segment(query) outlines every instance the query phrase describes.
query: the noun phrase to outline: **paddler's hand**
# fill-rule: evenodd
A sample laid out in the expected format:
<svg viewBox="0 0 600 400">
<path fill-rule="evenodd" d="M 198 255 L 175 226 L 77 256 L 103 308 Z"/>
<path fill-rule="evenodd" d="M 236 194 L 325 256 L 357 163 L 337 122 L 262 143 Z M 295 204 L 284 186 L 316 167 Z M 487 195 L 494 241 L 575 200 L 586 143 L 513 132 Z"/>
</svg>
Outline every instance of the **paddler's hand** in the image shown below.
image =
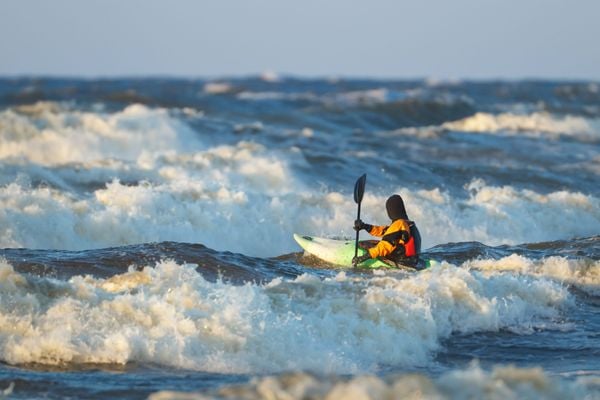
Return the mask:
<svg viewBox="0 0 600 400">
<path fill-rule="evenodd" d="M 363 262 L 368 260 L 371 258 L 369 254 L 368 253 L 366 254 L 361 256 L 357 256 L 353 257 L 352 262 L 353 267 L 356 267 Z"/>
<path fill-rule="evenodd" d="M 364 229 L 368 231 L 369 231 L 372 229 L 372 225 L 367 224 L 362 221 L 361 219 L 357 219 L 354 223 L 354 230 L 359 231 Z"/>
</svg>

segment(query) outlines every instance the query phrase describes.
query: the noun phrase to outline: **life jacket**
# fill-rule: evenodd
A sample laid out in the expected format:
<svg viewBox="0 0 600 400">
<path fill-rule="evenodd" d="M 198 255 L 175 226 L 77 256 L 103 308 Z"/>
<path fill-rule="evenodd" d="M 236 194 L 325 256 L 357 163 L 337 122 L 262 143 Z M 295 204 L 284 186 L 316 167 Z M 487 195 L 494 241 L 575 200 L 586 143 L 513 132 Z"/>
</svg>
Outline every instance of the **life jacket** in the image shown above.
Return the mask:
<svg viewBox="0 0 600 400">
<path fill-rule="evenodd" d="M 395 248 L 385 256 L 375 255 L 383 261 L 393 266 L 415 266 L 418 264 L 421 247 L 421 237 L 415 222 L 407 219 L 402 219 L 402 227 L 395 226 L 401 229 L 390 233 L 387 232 L 391 226 L 369 226 L 368 230 L 371 235 L 382 237 L 382 240 L 369 247 L 369 253 L 373 254 L 371 251 L 373 247 L 379 247 L 384 241 L 389 244 L 382 246 L 388 248 L 393 245 Z M 376 254 L 380 254 L 376 248 Z M 393 221 L 394 223 L 399 219 Z"/>
<path fill-rule="evenodd" d="M 410 267 L 418 269 L 419 260 L 419 256 L 421 248 L 421 238 L 420 233 L 416 225 L 413 221 L 408 220 L 410 231 L 408 240 L 405 240 L 404 246 L 400 245 L 396 250 L 396 251 L 386 258 L 383 259 L 383 261 L 398 268 L 403 267 Z"/>
<path fill-rule="evenodd" d="M 405 242 L 404 246 L 405 250 L 405 257 L 413 257 L 417 256 L 420 252 L 421 248 L 421 238 L 420 233 L 414 221 L 409 221 L 410 232 L 410 236 L 409 240 Z"/>
<path fill-rule="evenodd" d="M 412 257 L 417 255 L 415 244 L 414 236 L 411 236 L 411 237 L 408 242 L 407 241 L 404 245 L 405 252 L 404 256 L 407 257 Z"/>
<path fill-rule="evenodd" d="M 421 238 L 420 233 L 414 221 L 407 220 L 409 227 L 409 232 L 403 231 L 409 234 L 406 238 L 406 233 L 403 239 L 404 243 L 403 245 L 399 245 L 396 249 L 392 254 L 391 258 L 396 259 L 402 259 L 404 260 L 409 258 L 417 260 L 421 249 Z"/>
</svg>

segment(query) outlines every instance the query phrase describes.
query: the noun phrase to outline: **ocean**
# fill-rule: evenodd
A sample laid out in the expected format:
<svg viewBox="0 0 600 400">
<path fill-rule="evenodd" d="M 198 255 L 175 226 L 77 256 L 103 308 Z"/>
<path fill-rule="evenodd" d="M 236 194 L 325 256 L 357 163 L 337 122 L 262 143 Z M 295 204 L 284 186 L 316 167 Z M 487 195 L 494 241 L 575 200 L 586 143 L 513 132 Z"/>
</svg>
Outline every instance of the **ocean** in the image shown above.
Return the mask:
<svg viewBox="0 0 600 400">
<path fill-rule="evenodd" d="M 353 399 L 417 398 L 434 399 L 509 398 L 600 399 L 600 83 L 576 81 L 462 81 L 345 79 L 310 79 L 269 75 L 216 79 L 134 78 L 110 79 L 0 78 L 0 398 L 31 399 L 215 399 Z M 360 215 L 368 223 L 386 225 L 385 199 L 396 192 L 404 198 L 409 217 L 419 225 L 425 257 L 439 262 L 425 271 L 336 269 L 302 253 L 292 234 L 352 239 L 357 207 L 353 199 L 354 182 L 363 172 L 368 177 Z"/>
</svg>

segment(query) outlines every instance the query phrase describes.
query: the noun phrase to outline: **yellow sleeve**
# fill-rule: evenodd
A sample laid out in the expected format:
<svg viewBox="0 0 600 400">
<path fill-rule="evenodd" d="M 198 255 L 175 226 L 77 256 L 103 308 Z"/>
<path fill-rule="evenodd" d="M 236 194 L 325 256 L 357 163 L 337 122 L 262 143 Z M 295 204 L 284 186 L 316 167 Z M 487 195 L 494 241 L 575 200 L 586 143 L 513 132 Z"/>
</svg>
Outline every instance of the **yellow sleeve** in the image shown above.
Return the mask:
<svg viewBox="0 0 600 400">
<path fill-rule="evenodd" d="M 403 220 L 395 220 L 382 234 L 382 240 L 379 241 L 377 245 L 367 250 L 372 258 L 384 257 L 393 252 L 399 245 L 403 245 L 408 239 L 410 234 L 410 228 L 407 221 Z"/>
<path fill-rule="evenodd" d="M 389 226 L 377 226 L 373 225 L 371 230 L 369 232 L 372 236 L 381 237 L 385 234 L 384 233 L 388 227 Z"/>
</svg>

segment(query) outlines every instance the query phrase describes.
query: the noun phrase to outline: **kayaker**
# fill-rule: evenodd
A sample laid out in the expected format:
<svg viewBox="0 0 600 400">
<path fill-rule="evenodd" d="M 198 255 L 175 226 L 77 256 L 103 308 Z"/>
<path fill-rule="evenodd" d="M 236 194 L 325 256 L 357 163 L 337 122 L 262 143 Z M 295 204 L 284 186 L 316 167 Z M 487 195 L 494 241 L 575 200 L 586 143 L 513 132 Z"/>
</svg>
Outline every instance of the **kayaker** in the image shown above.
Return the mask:
<svg viewBox="0 0 600 400">
<path fill-rule="evenodd" d="M 386 204 L 387 213 L 392 222 L 387 226 L 376 226 L 364 223 L 360 218 L 354 222 L 354 229 L 358 231 L 365 229 L 369 234 L 382 238 L 376 245 L 368 249 L 365 255 L 354 257 L 352 262 L 355 267 L 369 259 L 380 257 L 393 262 L 398 265 L 407 266 L 417 268 L 419 257 L 421 242 L 420 234 L 414 221 L 409 220 L 405 208 L 403 200 L 400 195 L 394 194 L 387 199 Z"/>
</svg>

